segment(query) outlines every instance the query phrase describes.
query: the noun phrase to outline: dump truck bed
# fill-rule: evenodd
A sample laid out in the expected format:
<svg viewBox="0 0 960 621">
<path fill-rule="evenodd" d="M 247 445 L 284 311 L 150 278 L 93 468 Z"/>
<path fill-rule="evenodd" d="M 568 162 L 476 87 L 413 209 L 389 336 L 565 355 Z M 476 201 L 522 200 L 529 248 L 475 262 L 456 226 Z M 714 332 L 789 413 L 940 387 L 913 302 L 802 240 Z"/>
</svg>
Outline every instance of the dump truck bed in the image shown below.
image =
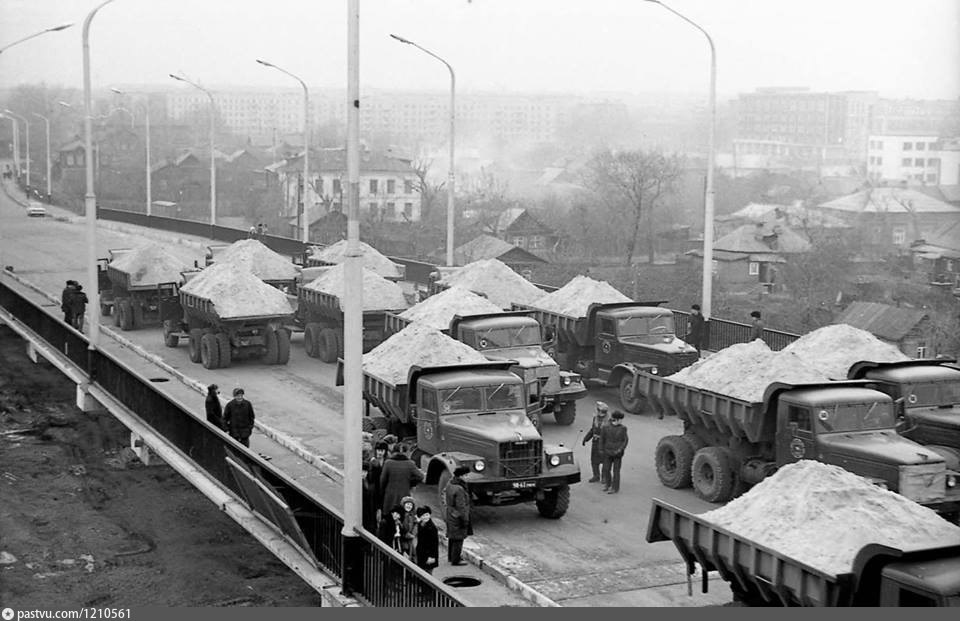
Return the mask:
<svg viewBox="0 0 960 621">
<path fill-rule="evenodd" d="M 108 264 L 107 267 L 107 274 L 111 283 L 115 286 L 131 292 L 140 291 L 150 291 L 155 290 L 161 285 L 175 283 L 178 279 L 175 277 L 168 280 L 155 282 L 141 283 L 134 285 L 130 285 L 130 274 L 125 271 Z"/>
<path fill-rule="evenodd" d="M 292 313 L 278 314 L 263 314 L 222 317 L 216 310 L 215 303 L 208 299 L 180 290 L 180 303 L 187 315 L 195 314 L 207 321 L 213 323 L 217 321 L 226 322 L 265 322 L 273 320 L 281 320 L 291 317 Z"/>
<path fill-rule="evenodd" d="M 407 401 L 407 384 L 401 384 L 396 386 L 364 372 L 363 377 L 363 392 L 367 400 L 383 412 L 398 419 L 403 422 L 407 422 L 406 410 L 405 405 Z"/>
<path fill-rule="evenodd" d="M 532 312 L 535 319 L 543 326 L 553 325 L 559 333 L 563 333 L 567 339 L 577 343 L 581 347 L 589 345 L 591 340 L 588 331 L 588 317 L 576 317 L 542 309 L 519 303 L 514 303 L 510 306 L 512 311 L 523 311 Z"/>
<path fill-rule="evenodd" d="M 401 317 L 399 313 L 389 312 L 385 312 L 385 336 L 388 337 L 402 330 L 413 322 L 405 318 Z"/>
</svg>

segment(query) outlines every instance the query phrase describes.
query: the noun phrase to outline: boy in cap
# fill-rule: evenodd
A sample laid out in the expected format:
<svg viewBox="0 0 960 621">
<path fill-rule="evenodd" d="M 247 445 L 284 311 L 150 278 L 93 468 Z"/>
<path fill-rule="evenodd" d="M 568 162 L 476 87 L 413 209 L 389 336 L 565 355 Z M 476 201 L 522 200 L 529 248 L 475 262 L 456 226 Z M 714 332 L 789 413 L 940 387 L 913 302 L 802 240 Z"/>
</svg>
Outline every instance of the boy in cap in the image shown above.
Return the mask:
<svg viewBox="0 0 960 621">
<path fill-rule="evenodd" d="M 591 427 L 584 437 L 581 445 L 585 446 L 587 442 L 592 440 L 591 449 L 591 458 L 592 478 L 587 482 L 596 482 L 601 481 L 605 487 L 609 484 L 605 476 L 601 479 L 601 466 L 603 462 L 603 458 L 600 449 L 600 434 L 602 427 L 608 424 L 607 416 L 608 410 L 608 405 L 601 401 L 597 401 L 595 415 L 592 421 Z"/>
<path fill-rule="evenodd" d="M 613 412 L 610 424 L 602 427 L 600 440 L 601 452 L 604 458 L 604 477 L 606 484 L 603 489 L 611 495 L 619 492 L 622 458 L 628 443 L 627 429 L 622 423 L 625 414 L 618 410 Z"/>
<path fill-rule="evenodd" d="M 418 521 L 415 556 L 416 564 L 428 573 L 432 573 L 433 569 L 438 566 L 439 542 L 438 530 L 432 520 L 432 512 L 430 506 L 421 506 L 416 509 L 416 516 Z"/>
</svg>

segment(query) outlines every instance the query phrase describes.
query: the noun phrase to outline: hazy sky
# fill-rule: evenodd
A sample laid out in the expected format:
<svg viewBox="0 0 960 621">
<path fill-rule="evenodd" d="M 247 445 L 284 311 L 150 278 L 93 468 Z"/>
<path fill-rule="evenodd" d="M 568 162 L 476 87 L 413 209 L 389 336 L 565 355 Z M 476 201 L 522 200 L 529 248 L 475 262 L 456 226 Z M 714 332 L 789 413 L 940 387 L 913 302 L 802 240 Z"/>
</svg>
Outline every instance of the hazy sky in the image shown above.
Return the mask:
<svg viewBox="0 0 960 621">
<path fill-rule="evenodd" d="M 604 91 L 707 93 L 709 52 L 702 34 L 656 3 L 638 0 L 361 0 L 360 83 L 370 87 L 444 90 L 450 86 L 446 68 L 422 52 L 388 38 L 393 31 L 443 56 L 456 70 L 458 90 L 587 92 Z M 670 6 L 703 26 L 715 40 L 718 57 L 718 91 L 723 97 L 765 86 L 808 86 L 816 90 L 878 90 L 883 97 L 960 98 L 960 0 L 669 0 Z M 289 77 L 254 63 L 260 56 L 303 78 L 313 88 L 346 86 L 346 0 L 115 0 L 99 12 L 91 25 L 92 79 L 95 89 L 117 84 L 176 84 L 166 75 L 179 72 L 206 86 L 297 87 Z M 0 46 L 49 27 L 73 21 L 74 28 L 38 37 L 0 54 L 0 80 L 6 86 L 29 81 L 81 87 L 81 27 L 84 16 L 102 0 L 0 0 Z"/>
</svg>

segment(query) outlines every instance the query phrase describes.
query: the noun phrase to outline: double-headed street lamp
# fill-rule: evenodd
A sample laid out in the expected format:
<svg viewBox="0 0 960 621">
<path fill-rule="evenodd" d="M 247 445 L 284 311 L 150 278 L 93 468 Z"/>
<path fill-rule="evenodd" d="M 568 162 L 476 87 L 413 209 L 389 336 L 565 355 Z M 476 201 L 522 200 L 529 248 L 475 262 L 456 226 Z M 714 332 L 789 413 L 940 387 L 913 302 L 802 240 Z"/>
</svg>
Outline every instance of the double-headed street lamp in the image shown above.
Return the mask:
<svg viewBox="0 0 960 621">
<path fill-rule="evenodd" d="M 186 83 L 200 90 L 206 94 L 210 101 L 210 211 L 210 223 L 212 228 L 216 223 L 216 174 L 215 151 L 214 145 L 215 141 L 216 104 L 213 95 L 208 90 L 197 84 L 181 76 L 173 74 L 168 74 L 172 79 Z M 213 237 L 213 231 L 211 228 L 211 237 Z"/>
<path fill-rule="evenodd" d="M 711 55 L 709 107 L 710 121 L 705 195 L 702 285 L 702 313 L 705 319 L 709 320 L 711 312 L 713 264 L 714 206 L 715 195 L 714 181 L 716 120 L 716 52 L 714 42 L 704 28 L 659 0 L 645 0 L 661 6 L 693 26 L 705 36 L 709 45 Z"/>
<path fill-rule="evenodd" d="M 43 115 L 33 112 L 32 114 L 45 122 L 45 130 L 46 168 L 46 194 L 48 201 L 51 194 L 51 163 L 50 140 L 50 123 L 49 118 Z"/>
<path fill-rule="evenodd" d="M 309 159 L 310 137 L 310 113 L 308 88 L 301 78 L 280 67 L 261 59 L 256 59 L 256 62 L 266 67 L 273 68 L 293 78 L 299 82 L 304 92 L 304 117 L 303 140 L 304 144 L 303 177 L 302 210 L 299 223 L 301 228 L 302 242 L 306 245 L 309 241 L 308 203 L 309 189 Z"/>
<path fill-rule="evenodd" d="M 150 118 L 149 112 L 150 108 L 149 96 L 144 102 L 145 120 L 145 144 L 146 164 L 145 168 L 146 176 L 146 215 L 150 217 L 152 210 L 151 166 Z M 111 87 L 111 91 L 120 95 L 126 94 L 119 89 Z M 133 117 L 131 112 L 131 119 Z"/>
<path fill-rule="evenodd" d="M 409 40 L 391 33 L 390 37 L 398 41 L 415 47 L 443 63 L 449 71 L 450 75 L 450 121 L 449 146 L 450 150 L 449 159 L 448 186 L 447 217 L 447 237 L 446 260 L 447 266 L 454 266 L 454 207 L 455 175 L 454 169 L 455 155 L 455 74 L 451 65 L 438 55 Z"/>
<path fill-rule="evenodd" d="M 27 118 L 15 113 L 8 109 L 4 109 L 3 113 L 13 118 L 23 121 L 26 127 L 26 183 L 27 187 L 30 187 L 31 176 L 30 147 L 30 131 L 29 122 Z M 15 125 L 15 144 L 19 144 L 19 132 Z M 20 148 L 17 145 L 17 150 Z M 18 176 L 20 172 L 18 169 Z"/>
</svg>

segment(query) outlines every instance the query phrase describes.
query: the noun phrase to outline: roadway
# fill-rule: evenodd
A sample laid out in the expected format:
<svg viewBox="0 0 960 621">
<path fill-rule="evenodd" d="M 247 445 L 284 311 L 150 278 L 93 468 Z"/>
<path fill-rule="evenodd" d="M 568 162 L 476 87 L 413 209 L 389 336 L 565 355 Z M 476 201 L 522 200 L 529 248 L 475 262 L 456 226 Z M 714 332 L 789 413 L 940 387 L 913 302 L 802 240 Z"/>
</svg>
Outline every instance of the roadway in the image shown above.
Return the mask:
<svg viewBox="0 0 960 621">
<path fill-rule="evenodd" d="M 653 464 L 654 447 L 662 436 L 681 431 L 676 418 L 660 420 L 648 414 L 625 418 L 631 441 L 623 465 L 621 491 L 616 496 L 603 493 L 598 483 L 586 483 L 590 476 L 589 449 L 580 444 L 598 399 L 616 407 L 616 396 L 613 390 L 592 387 L 588 396 L 578 402 L 576 423 L 567 427 L 557 426 L 548 415 L 542 429 L 547 442 L 574 446 L 584 481 L 573 486 L 570 510 L 561 520 L 542 519 L 532 505 L 476 508 L 475 535 L 466 541 L 465 548 L 564 606 L 700 606 L 730 602 L 729 587 L 718 579 L 711 580 L 710 594 L 688 598 L 684 568 L 672 543 L 648 544 L 645 538 L 651 498 L 657 497 L 697 513 L 714 508 L 686 490 L 671 490 L 659 484 Z M 203 384 L 217 383 L 225 396 L 236 386 L 243 386 L 257 413 L 258 420 L 295 439 L 308 452 L 341 469 L 342 465 L 342 390 L 334 385 L 335 366 L 305 356 L 301 335 L 294 336 L 288 365 L 268 366 L 255 361 L 241 361 L 227 369 L 208 370 L 189 361 L 185 342 L 176 348 L 165 348 L 160 327 L 123 332 L 125 339 L 162 358 L 165 363 Z M 57 297 L 67 278 L 85 284 L 86 235 L 83 217 L 52 207 L 48 218 L 27 218 L 22 207 L 0 193 L 0 264 L 12 266 L 16 274 Z M 109 248 L 134 247 L 149 241 L 162 241 L 189 266 L 196 260 L 203 264 L 203 249 L 209 240 L 102 221 L 98 226 L 98 256 L 106 256 Z M 422 486 L 414 493 L 418 501 L 437 507 L 436 486 Z M 197 394 L 196 411 L 203 411 L 203 397 Z M 104 317 L 104 325 L 112 326 L 112 317 Z M 343 498 L 334 498 L 330 500 L 339 506 Z"/>
</svg>

